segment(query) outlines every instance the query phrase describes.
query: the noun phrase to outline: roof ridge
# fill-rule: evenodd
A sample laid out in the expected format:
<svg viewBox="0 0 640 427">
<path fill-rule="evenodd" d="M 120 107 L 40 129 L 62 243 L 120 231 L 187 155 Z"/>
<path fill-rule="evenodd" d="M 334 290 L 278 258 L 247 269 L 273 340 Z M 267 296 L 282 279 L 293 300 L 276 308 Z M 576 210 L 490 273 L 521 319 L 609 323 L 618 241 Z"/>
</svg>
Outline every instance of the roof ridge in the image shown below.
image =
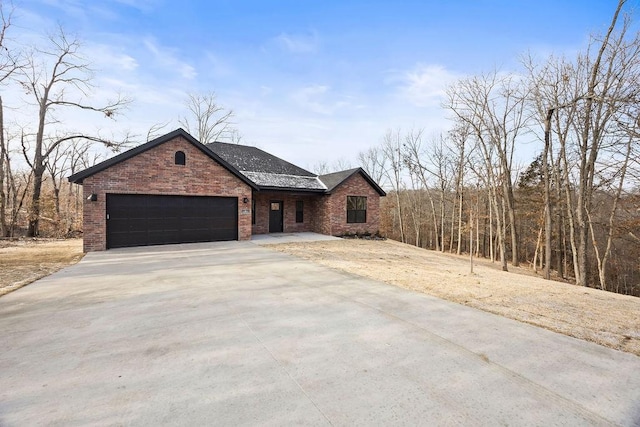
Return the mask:
<svg viewBox="0 0 640 427">
<path fill-rule="evenodd" d="M 356 171 L 362 169 L 361 167 L 356 167 L 354 168 L 346 169 L 344 170 L 331 172 L 326 174 L 318 175 L 321 176 L 326 176 L 336 174 L 343 174 L 349 172 L 351 173 Z"/>
<path fill-rule="evenodd" d="M 240 172 L 244 174 L 245 172 L 250 173 L 261 173 L 286 176 L 294 177 L 311 178 L 315 179 L 321 177 L 318 175 L 309 176 L 305 175 L 297 175 L 284 173 L 270 172 L 263 172 L 247 170 L 239 170 Z"/>
</svg>

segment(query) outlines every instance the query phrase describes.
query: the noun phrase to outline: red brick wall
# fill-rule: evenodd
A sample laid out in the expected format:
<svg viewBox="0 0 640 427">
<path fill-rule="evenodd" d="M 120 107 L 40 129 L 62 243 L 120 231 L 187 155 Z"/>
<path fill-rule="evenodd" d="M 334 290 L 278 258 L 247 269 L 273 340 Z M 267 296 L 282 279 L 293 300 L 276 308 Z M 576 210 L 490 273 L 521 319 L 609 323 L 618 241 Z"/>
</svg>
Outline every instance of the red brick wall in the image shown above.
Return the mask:
<svg viewBox="0 0 640 427">
<path fill-rule="evenodd" d="M 320 220 L 316 230 L 320 233 L 334 235 L 343 235 L 349 233 L 378 233 L 380 224 L 380 196 L 358 172 L 340 185 L 329 195 L 323 197 L 319 204 L 319 216 Z M 367 197 L 367 206 L 366 223 L 347 223 L 347 196 L 363 196 Z"/>
<path fill-rule="evenodd" d="M 265 234 L 269 233 L 269 225 L 270 201 L 283 201 L 283 211 L 284 215 L 283 222 L 283 232 L 287 233 L 300 232 L 307 232 L 314 231 L 317 214 L 317 207 L 316 209 L 317 199 L 321 196 L 311 196 L 297 195 L 278 192 L 260 192 L 254 194 L 256 205 L 256 223 L 252 229 L 254 234 Z M 303 223 L 296 223 L 296 201 L 303 201 Z"/>
<path fill-rule="evenodd" d="M 83 183 L 84 201 L 84 252 L 106 250 L 106 193 L 215 196 L 238 197 L 238 236 L 240 240 L 249 240 L 251 235 L 251 188 L 183 138 L 179 137 L 144 152 L 85 179 Z M 183 151 L 186 155 L 186 165 L 175 165 L 174 156 L 176 151 Z M 89 194 L 98 194 L 97 202 L 86 201 Z M 245 196 L 249 199 L 248 205 L 241 202 Z"/>
</svg>

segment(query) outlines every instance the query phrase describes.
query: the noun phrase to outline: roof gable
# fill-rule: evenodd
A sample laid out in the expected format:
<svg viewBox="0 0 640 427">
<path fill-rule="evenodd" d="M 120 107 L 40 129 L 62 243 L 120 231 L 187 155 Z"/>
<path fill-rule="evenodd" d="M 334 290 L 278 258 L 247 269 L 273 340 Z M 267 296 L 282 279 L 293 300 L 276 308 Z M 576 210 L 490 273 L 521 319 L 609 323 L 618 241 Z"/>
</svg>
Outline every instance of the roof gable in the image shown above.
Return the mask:
<svg viewBox="0 0 640 427">
<path fill-rule="evenodd" d="M 228 162 L 199 142 L 183 129 L 180 128 L 167 134 L 133 148 L 68 177 L 68 181 L 81 185 L 84 179 L 144 152 L 174 139 L 178 137 L 182 137 L 212 159 L 218 163 L 242 181 L 254 189 L 257 189 L 256 184 L 242 174 Z"/>
<path fill-rule="evenodd" d="M 361 167 L 332 173 L 319 176 L 319 179 L 327 186 L 327 193 L 331 193 L 336 188 L 346 181 L 355 174 L 360 174 L 375 191 L 382 197 L 386 196 L 386 193 Z"/>
</svg>

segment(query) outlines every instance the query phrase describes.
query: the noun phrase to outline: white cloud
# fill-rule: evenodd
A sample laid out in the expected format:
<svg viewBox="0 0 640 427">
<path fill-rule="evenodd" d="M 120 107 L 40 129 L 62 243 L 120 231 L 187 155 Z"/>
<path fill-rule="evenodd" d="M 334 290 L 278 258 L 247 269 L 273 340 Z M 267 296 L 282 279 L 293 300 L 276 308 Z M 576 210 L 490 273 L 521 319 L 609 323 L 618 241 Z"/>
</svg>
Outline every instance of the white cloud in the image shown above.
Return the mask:
<svg viewBox="0 0 640 427">
<path fill-rule="evenodd" d="M 333 100 L 330 91 L 330 87 L 325 85 L 319 85 L 315 84 L 301 88 L 292 93 L 291 99 L 301 107 L 318 114 L 327 115 L 331 115 L 337 110 L 349 105 L 349 102 L 342 100 Z"/>
<path fill-rule="evenodd" d="M 163 67 L 165 71 L 175 70 L 182 78 L 190 80 L 197 78 L 197 72 L 195 68 L 186 62 L 179 59 L 176 54 L 174 49 L 158 45 L 155 39 L 151 37 L 148 37 L 143 40 L 143 44 L 147 49 L 148 51 L 152 53 L 157 63 Z"/>
<path fill-rule="evenodd" d="M 273 92 L 273 88 L 263 85 L 264 86 L 260 86 L 260 95 L 264 97 L 269 95 Z"/>
<path fill-rule="evenodd" d="M 276 37 L 275 40 L 278 46 L 285 51 L 296 54 L 313 53 L 317 51 L 319 44 L 319 39 L 317 33 L 314 31 L 307 35 L 301 34 L 294 35 L 283 33 Z"/>
<path fill-rule="evenodd" d="M 109 44 L 102 44 L 94 43 L 92 44 L 88 44 L 84 50 L 86 52 L 86 56 L 90 59 L 93 66 L 110 73 L 134 72 L 139 66 L 138 61 L 133 56 L 123 52 Z"/>
<path fill-rule="evenodd" d="M 420 64 L 412 69 L 394 77 L 391 81 L 400 81 L 399 90 L 400 96 L 414 105 L 420 107 L 432 106 L 437 105 L 445 98 L 447 86 L 456 81 L 459 77 L 458 75 L 449 71 L 442 66 L 438 65 L 428 65 Z"/>
<path fill-rule="evenodd" d="M 115 2 L 127 6 L 137 9 L 144 12 L 149 12 L 155 8 L 158 4 L 158 0 L 115 0 Z"/>
<path fill-rule="evenodd" d="M 206 59 L 206 68 L 208 77 L 215 76 L 221 77 L 225 77 L 233 75 L 235 71 L 234 72 L 233 66 L 229 60 L 221 57 L 213 52 L 207 50 L 203 57 Z"/>
</svg>

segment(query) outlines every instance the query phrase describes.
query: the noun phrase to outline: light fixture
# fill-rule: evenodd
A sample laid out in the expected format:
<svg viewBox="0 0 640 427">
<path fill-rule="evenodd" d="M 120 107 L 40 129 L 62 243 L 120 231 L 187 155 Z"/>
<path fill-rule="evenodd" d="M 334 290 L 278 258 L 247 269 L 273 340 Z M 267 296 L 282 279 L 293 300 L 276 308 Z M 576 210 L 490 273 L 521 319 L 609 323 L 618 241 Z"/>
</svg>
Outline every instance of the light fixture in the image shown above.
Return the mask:
<svg viewBox="0 0 640 427">
<path fill-rule="evenodd" d="M 249 201 L 250 200 L 246 197 L 243 198 L 243 203 L 247 204 Z"/>
<path fill-rule="evenodd" d="M 88 201 L 90 201 L 94 202 L 98 200 L 98 195 L 94 193 L 91 193 L 87 198 Z"/>
</svg>

